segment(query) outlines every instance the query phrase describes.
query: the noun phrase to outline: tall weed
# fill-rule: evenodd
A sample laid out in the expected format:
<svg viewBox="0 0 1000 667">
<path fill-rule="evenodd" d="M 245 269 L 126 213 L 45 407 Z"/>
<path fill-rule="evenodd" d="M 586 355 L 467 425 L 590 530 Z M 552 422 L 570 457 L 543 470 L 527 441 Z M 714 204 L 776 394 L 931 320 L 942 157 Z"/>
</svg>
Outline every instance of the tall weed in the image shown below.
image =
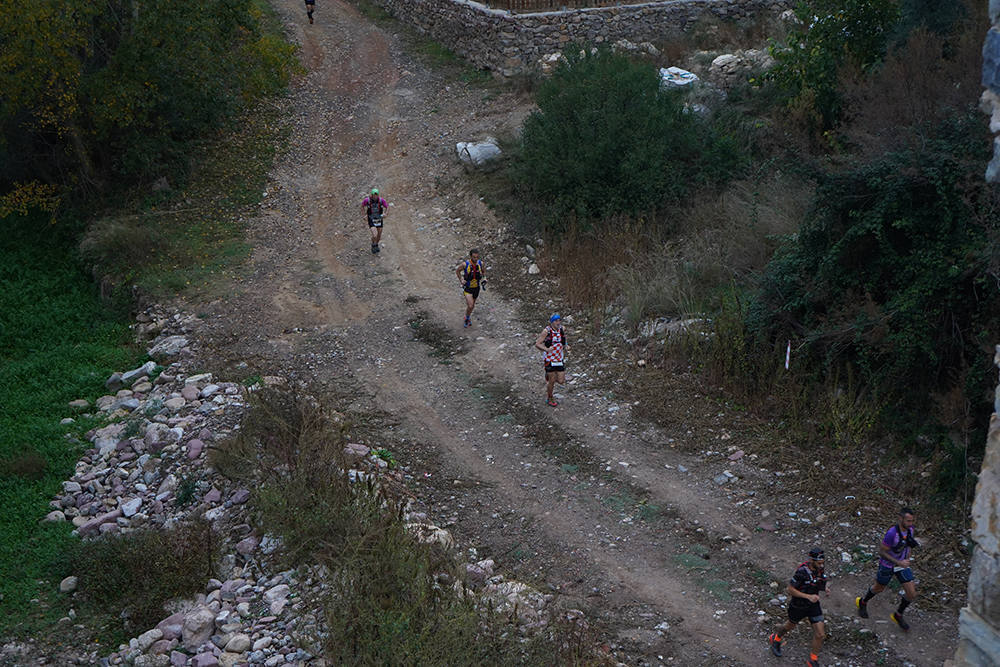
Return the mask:
<svg viewBox="0 0 1000 667">
<path fill-rule="evenodd" d="M 164 603 L 176 598 L 188 596 L 204 590 L 205 582 L 214 575 L 214 564 L 217 547 L 210 525 L 204 519 L 169 530 L 148 529 L 117 536 L 107 536 L 77 544 L 70 556 L 74 571 L 79 576 L 79 589 L 89 615 L 104 622 L 98 633 L 111 644 L 137 635 L 152 627 L 165 616 Z"/>
<path fill-rule="evenodd" d="M 913 30 L 902 44 L 889 52 L 884 63 L 875 72 L 864 72 L 857 69 L 845 69 L 841 75 L 840 87 L 843 92 L 845 113 L 843 124 L 838 130 L 853 149 L 862 154 L 873 157 L 925 140 L 928 129 L 946 117 L 963 111 L 979 96 L 980 87 L 981 37 L 989 27 L 983 11 L 976 11 L 968 20 L 960 23 L 955 33 L 946 36 L 921 27 Z"/>
<path fill-rule="evenodd" d="M 649 242 L 631 252 L 626 260 L 611 265 L 607 272 L 611 279 L 611 292 L 620 295 L 627 309 L 628 323 L 632 325 L 650 317 L 703 314 L 717 309 L 728 285 L 750 283 L 765 267 L 782 238 L 795 232 L 803 219 L 812 195 L 812 184 L 787 174 L 776 172 L 757 181 L 738 181 L 731 183 L 716 199 L 704 198 L 665 214 L 661 227 L 671 235 L 664 240 Z"/>
<path fill-rule="evenodd" d="M 516 624 L 453 589 L 459 578 L 455 562 L 441 546 L 419 543 L 406 529 L 402 521 L 405 498 L 386 492 L 392 480 L 364 480 L 349 471 L 343 452 L 348 424 L 311 398 L 300 394 L 265 389 L 256 393 L 238 436 L 211 452 L 211 462 L 224 474 L 253 484 L 252 509 L 262 530 L 280 535 L 284 547 L 282 557 L 291 565 L 322 564 L 329 573 L 330 593 L 323 602 L 330 633 L 324 647 L 326 658 L 338 664 L 380 665 L 466 664 L 475 665 L 556 664 L 599 664 L 589 657 L 586 635 L 578 628 L 554 624 L 558 629 L 530 638 L 522 637 Z"/>
</svg>

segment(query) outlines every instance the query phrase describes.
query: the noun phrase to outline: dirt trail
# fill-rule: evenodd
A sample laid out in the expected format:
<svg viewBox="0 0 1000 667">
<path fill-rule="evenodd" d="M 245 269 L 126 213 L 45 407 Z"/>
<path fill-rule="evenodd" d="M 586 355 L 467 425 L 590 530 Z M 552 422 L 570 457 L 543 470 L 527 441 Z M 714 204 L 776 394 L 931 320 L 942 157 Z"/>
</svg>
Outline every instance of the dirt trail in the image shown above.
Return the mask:
<svg viewBox="0 0 1000 667">
<path fill-rule="evenodd" d="M 635 663 L 771 665 L 763 636 L 782 610 L 767 601 L 779 593 L 770 583 L 788 578 L 812 538 L 804 534 L 754 531 L 758 516 L 747 511 L 749 501 L 764 506 L 767 489 L 748 471 L 740 489 L 722 488 L 711 481 L 719 466 L 669 447 L 674 440 L 695 436 L 685 423 L 664 431 L 631 419 L 630 408 L 591 383 L 597 369 L 582 353 L 600 341 L 572 335 L 571 382 L 557 410 L 543 406 L 539 355 L 530 346 L 545 321 L 527 327 L 518 320 L 518 304 L 484 291 L 470 330 L 461 328 L 463 305 L 453 268 L 469 248 L 501 226 L 468 188 L 451 155 L 455 143 L 518 126 L 527 104 L 506 92 L 490 93 L 441 77 L 407 53 L 414 41 L 395 25 L 376 26 L 349 4 L 331 1 L 318 7 L 315 25 L 308 25 L 300 4 L 283 2 L 278 8 L 300 44 L 308 75 L 294 95 L 292 145 L 272 176 L 266 200 L 249 226 L 254 252 L 247 277 L 216 302 L 197 305 L 213 344 L 254 367 L 330 386 L 359 386 L 354 408 L 389 414 L 387 432 L 420 482 L 414 486 L 436 520 L 445 523 L 462 543 L 540 587 L 556 591 L 559 604 L 581 608 L 611 634 L 606 640 Z M 842 637 L 832 650 L 840 664 L 873 664 L 870 641 L 850 619 L 853 591 L 863 589 L 866 576 L 846 578 L 839 593 L 824 603 L 833 634 Z M 951 644 L 909 637 L 906 645 L 887 628 L 871 625 L 887 647 L 882 664 L 938 665 Z M 390 202 L 380 256 L 371 255 L 359 200 L 376 185 Z M 462 351 L 444 359 L 414 337 L 408 321 L 425 312 L 459 342 Z M 805 630 L 791 636 L 785 658 L 800 662 L 807 651 Z M 918 619 L 953 634 L 954 620 L 927 612 Z M 722 445 L 743 445 L 742 436 L 721 418 Z"/>
</svg>

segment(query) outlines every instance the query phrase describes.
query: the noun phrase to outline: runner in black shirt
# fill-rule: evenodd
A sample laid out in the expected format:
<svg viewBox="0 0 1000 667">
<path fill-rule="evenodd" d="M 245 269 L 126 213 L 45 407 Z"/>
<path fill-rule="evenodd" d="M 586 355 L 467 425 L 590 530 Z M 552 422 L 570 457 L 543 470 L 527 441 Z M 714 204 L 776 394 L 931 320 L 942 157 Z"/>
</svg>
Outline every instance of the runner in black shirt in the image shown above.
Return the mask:
<svg viewBox="0 0 1000 667">
<path fill-rule="evenodd" d="M 792 630 L 803 618 L 808 618 L 813 628 L 810 656 L 806 664 L 810 667 L 819 667 L 818 653 L 825 638 L 824 619 L 820 603 L 819 592 L 825 590 L 828 597 L 830 592 L 826 590 L 827 580 L 824 570 L 824 551 L 820 548 L 813 548 L 809 553 L 809 559 L 798 567 L 786 590 L 790 598 L 788 609 L 788 620 L 775 631 L 768 639 L 772 653 L 779 658 L 782 654 L 782 636 Z"/>
</svg>

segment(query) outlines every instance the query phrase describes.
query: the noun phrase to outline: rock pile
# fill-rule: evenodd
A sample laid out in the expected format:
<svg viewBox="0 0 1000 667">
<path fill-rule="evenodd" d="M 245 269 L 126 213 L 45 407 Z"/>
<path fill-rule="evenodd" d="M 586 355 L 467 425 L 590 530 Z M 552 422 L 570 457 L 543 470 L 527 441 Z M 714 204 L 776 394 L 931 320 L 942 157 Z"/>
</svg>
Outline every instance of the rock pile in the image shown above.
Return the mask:
<svg viewBox="0 0 1000 667">
<path fill-rule="evenodd" d="M 86 434 L 92 446 L 83 454 L 45 521 L 71 521 L 81 539 L 89 539 L 146 528 L 165 530 L 202 516 L 223 542 L 216 575 L 196 598 L 174 604 L 163 620 L 99 661 L 105 665 L 127 664 L 158 667 L 256 665 L 326 665 L 319 655 L 326 633 L 320 602 L 327 593 L 326 573 L 316 568 L 271 572 L 268 557 L 282 547 L 279 539 L 255 533 L 248 518 L 249 489 L 234 487 L 206 461 L 209 448 L 238 429 L 246 410 L 248 387 L 216 379 L 211 373 L 191 373 L 195 357 L 185 332 L 194 318 L 148 313 L 139 316 L 139 334 L 157 335 L 148 351 L 153 360 L 129 371 L 111 374 L 106 383 L 109 393 L 91 405 L 83 399 L 71 402 L 73 409 L 107 418 L 107 424 Z M 465 564 L 466 581 L 454 582 L 455 592 L 480 594 L 502 608 L 514 610 L 525 629 L 546 625 L 551 597 L 495 573 L 491 559 Z M 411 506 L 404 515 L 409 529 L 420 539 L 453 549 L 454 538 Z M 345 447 L 353 479 L 364 479 L 386 464 L 366 446 L 352 443 Z M 69 576 L 60 583 L 62 593 L 73 596 L 82 583 Z M 262 382 L 271 386 L 285 383 L 281 378 L 265 377 Z"/>
<path fill-rule="evenodd" d="M 728 90 L 738 84 L 746 81 L 752 73 L 765 71 L 773 67 L 775 62 L 767 51 L 751 49 L 720 55 L 713 59 L 707 74 L 709 80 L 724 90 Z"/>
</svg>

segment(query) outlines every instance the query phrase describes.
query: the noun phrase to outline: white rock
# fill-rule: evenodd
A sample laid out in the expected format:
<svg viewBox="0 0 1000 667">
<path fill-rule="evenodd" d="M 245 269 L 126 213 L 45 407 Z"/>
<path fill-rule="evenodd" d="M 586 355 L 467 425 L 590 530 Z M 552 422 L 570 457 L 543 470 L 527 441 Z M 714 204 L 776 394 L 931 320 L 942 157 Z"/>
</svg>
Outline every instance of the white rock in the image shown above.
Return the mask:
<svg viewBox="0 0 1000 667">
<path fill-rule="evenodd" d="M 264 593 L 264 600 L 269 604 L 277 600 L 282 600 L 287 598 L 290 593 L 290 587 L 286 584 L 280 584 L 271 588 Z"/>
<path fill-rule="evenodd" d="M 536 275 L 540 273 L 540 269 L 537 264 L 531 263 L 527 270 L 528 274 L 532 275 Z"/>
<path fill-rule="evenodd" d="M 178 335 L 175 335 L 164 338 L 148 350 L 148 354 L 152 359 L 163 360 L 176 356 L 189 344 L 185 337 Z"/>
<path fill-rule="evenodd" d="M 740 59 L 738 56 L 731 54 L 723 54 L 716 57 L 711 64 L 711 68 L 716 69 L 723 69 L 731 65 L 739 63 Z"/>
<path fill-rule="evenodd" d="M 123 514 L 126 518 L 134 516 L 138 511 L 142 504 L 142 500 L 139 496 L 122 502 L 120 506 Z"/>
<path fill-rule="evenodd" d="M 157 628 L 154 628 L 141 634 L 137 639 L 138 647 L 141 652 L 147 652 L 152 645 L 154 643 L 163 637 L 163 631 Z"/>
<path fill-rule="evenodd" d="M 486 171 L 496 167 L 502 154 L 502 152 L 495 139 L 488 137 L 482 142 L 457 142 L 456 147 L 456 154 L 459 160 L 467 170 L 473 169 Z"/>
<path fill-rule="evenodd" d="M 247 651 L 252 646 L 252 640 L 248 635 L 240 633 L 233 636 L 226 644 L 224 650 L 228 652 L 241 653 Z"/>
<path fill-rule="evenodd" d="M 199 606 L 185 616 L 182 627 L 182 644 L 189 650 L 195 650 L 207 641 L 213 633 L 215 614 L 212 610 L 205 606 Z"/>
<path fill-rule="evenodd" d="M 59 588 L 60 592 L 65 593 L 69 593 L 73 592 L 77 589 L 78 581 L 78 577 L 74 576 L 69 576 L 60 581 Z"/>
<path fill-rule="evenodd" d="M 123 384 L 128 385 L 138 378 L 150 375 L 156 369 L 156 363 L 152 361 L 149 361 L 137 368 L 126 372 L 121 375 L 121 380 Z"/>
</svg>

